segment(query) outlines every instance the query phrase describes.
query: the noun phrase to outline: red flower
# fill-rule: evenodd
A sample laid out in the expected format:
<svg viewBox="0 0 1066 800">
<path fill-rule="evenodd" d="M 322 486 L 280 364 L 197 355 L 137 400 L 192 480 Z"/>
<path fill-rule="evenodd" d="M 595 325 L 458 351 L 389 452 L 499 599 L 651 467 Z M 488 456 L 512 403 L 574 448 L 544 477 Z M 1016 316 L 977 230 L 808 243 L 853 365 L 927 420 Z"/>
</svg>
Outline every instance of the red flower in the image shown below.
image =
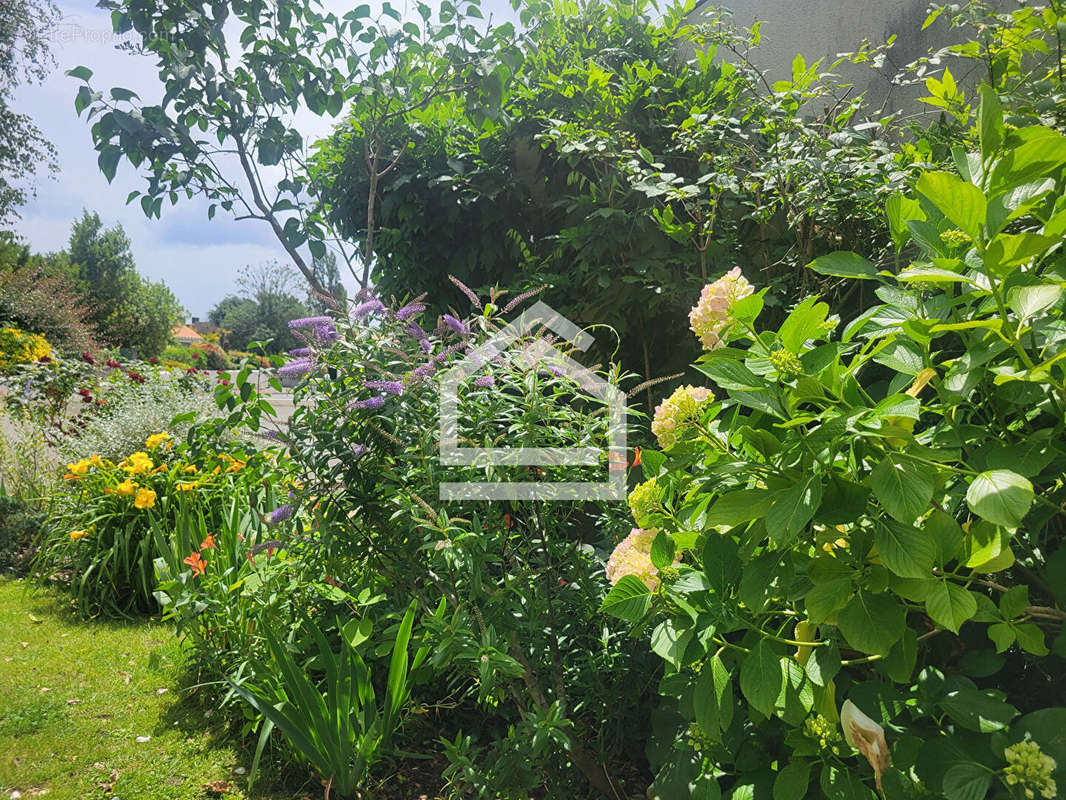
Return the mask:
<svg viewBox="0 0 1066 800">
<path fill-rule="evenodd" d="M 219 381 L 219 385 L 225 386 L 229 386 L 230 382 L 225 379 L 223 379 Z"/>
<path fill-rule="evenodd" d="M 188 373 L 193 374 L 198 374 L 198 370 L 194 367 L 189 367 L 187 370 Z"/>
<path fill-rule="evenodd" d="M 113 368 L 120 368 L 122 364 L 112 359 L 108 359 L 106 362 L 107 366 Z"/>
<path fill-rule="evenodd" d="M 84 397 L 91 397 L 91 391 L 86 388 L 82 388 L 77 390 L 78 394 Z"/>
<path fill-rule="evenodd" d="M 38 360 L 39 363 L 51 363 L 52 359 L 48 356 L 41 356 Z"/>
<path fill-rule="evenodd" d="M 182 561 L 191 568 L 194 576 L 201 576 L 204 574 L 206 563 L 201 557 L 199 552 L 194 551 Z"/>
<path fill-rule="evenodd" d="M 213 534 L 208 534 L 205 539 L 200 546 L 201 550 L 213 549 L 217 549 L 214 538 Z"/>
<path fill-rule="evenodd" d="M 245 557 L 250 564 L 254 566 L 255 564 L 255 560 L 253 555 L 250 551 L 245 553 Z"/>
<path fill-rule="evenodd" d="M 159 359 L 156 357 L 150 357 L 148 360 L 150 364 L 157 365 L 160 363 Z"/>
<path fill-rule="evenodd" d="M 87 363 L 91 365 L 95 365 L 95 360 L 91 354 L 87 352 L 81 353 L 81 358 Z"/>
<path fill-rule="evenodd" d="M 512 518 L 510 514 L 505 513 L 503 516 L 507 529 L 511 529 L 513 526 L 513 522 Z"/>
<path fill-rule="evenodd" d="M 200 357 L 200 353 L 196 352 L 195 351 L 192 355 L 193 358 L 198 360 Z"/>
</svg>

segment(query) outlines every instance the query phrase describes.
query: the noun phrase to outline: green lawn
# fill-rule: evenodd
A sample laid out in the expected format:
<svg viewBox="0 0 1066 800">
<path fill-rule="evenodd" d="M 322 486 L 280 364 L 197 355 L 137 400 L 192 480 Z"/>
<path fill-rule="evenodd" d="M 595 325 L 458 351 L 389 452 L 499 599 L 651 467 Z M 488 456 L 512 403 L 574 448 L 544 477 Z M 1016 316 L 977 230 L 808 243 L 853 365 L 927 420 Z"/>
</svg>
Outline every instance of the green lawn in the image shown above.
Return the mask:
<svg viewBox="0 0 1066 800">
<path fill-rule="evenodd" d="M 166 625 L 156 621 L 112 622 L 83 622 L 63 608 L 62 601 L 49 593 L 29 591 L 24 582 L 0 578 L 0 797 L 8 798 L 16 789 L 24 799 L 46 793 L 49 800 L 82 800 L 89 797 L 126 800 L 180 800 L 215 797 L 228 800 L 285 799 L 319 795 L 321 788 L 310 785 L 297 794 L 248 792 L 241 771 L 250 767 L 250 755 L 216 726 L 192 690 L 183 689 L 182 652 Z M 226 781 L 232 786 L 223 794 L 208 792 L 204 783 Z"/>
</svg>

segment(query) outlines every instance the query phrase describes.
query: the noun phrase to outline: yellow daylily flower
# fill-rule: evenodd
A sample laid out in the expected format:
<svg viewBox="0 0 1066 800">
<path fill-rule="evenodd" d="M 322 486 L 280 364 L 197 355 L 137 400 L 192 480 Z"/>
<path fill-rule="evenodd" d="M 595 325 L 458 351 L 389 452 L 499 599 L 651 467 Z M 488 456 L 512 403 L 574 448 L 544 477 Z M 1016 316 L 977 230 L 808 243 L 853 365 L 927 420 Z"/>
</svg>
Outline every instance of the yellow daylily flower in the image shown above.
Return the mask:
<svg viewBox="0 0 1066 800">
<path fill-rule="evenodd" d="M 72 540 L 77 540 L 88 536 L 89 532 L 85 530 L 74 530 L 69 533 L 69 538 Z"/>
<path fill-rule="evenodd" d="M 67 465 L 68 473 L 78 477 L 85 476 L 88 472 L 90 467 L 90 463 L 89 459 L 82 459 L 82 460 Z"/>
<path fill-rule="evenodd" d="M 151 435 L 146 439 L 145 445 L 148 449 L 152 449 L 172 439 L 171 435 L 165 431 Z"/>
<path fill-rule="evenodd" d="M 185 467 L 184 467 L 182 471 L 187 474 L 195 474 L 199 471 L 196 466 L 191 464 Z"/>
<path fill-rule="evenodd" d="M 89 459 L 89 463 L 94 467 L 100 469 L 104 469 L 107 465 L 105 461 L 97 454 L 93 454 Z"/>
<path fill-rule="evenodd" d="M 175 485 L 179 491 L 191 491 L 197 488 L 198 484 L 197 482 L 180 482 Z"/>
<path fill-rule="evenodd" d="M 137 487 L 132 481 L 127 479 L 118 484 L 113 491 L 118 494 L 127 496 L 131 496 L 135 494 Z"/>
<path fill-rule="evenodd" d="M 134 506 L 139 509 L 146 509 L 154 507 L 157 495 L 152 489 L 142 488 L 137 491 L 134 502 Z"/>
<path fill-rule="evenodd" d="M 150 471 L 155 467 L 154 463 L 146 452 L 140 451 L 132 454 L 123 462 L 122 468 L 131 475 L 136 475 Z"/>
</svg>

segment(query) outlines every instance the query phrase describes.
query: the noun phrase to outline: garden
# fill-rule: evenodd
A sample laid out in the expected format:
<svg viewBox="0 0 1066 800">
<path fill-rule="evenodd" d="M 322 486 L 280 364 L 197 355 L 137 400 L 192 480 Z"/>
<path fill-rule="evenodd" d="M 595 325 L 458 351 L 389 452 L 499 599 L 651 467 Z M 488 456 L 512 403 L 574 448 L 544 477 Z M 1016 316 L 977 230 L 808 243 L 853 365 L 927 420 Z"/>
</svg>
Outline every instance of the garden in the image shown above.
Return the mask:
<svg viewBox="0 0 1066 800">
<path fill-rule="evenodd" d="M 174 345 L 143 361 L 106 342 L 76 303 L 43 304 L 24 264 L 0 276 L 0 609 L 0 790 L 13 797 L 195 798 L 749 800 L 1052 800 L 1066 784 L 1066 413 L 1066 10 L 1055 3 L 1004 12 L 976 3 L 931 8 L 925 27 L 941 25 L 957 42 L 905 66 L 896 81 L 921 90 L 929 116 L 880 115 L 839 76 L 845 68 L 882 67 L 888 47 L 866 44 L 832 63 L 794 60 L 791 79 L 770 83 L 754 65 L 761 33 L 682 5 L 514 1 L 522 25 L 484 21 L 478 3 L 333 13 L 308 0 L 182 4 L 105 0 L 115 27 L 156 58 L 167 100 L 152 107 L 124 88 L 97 89 L 86 66 L 70 71 L 108 178 L 125 159 L 145 180 L 136 201 L 150 218 L 192 197 L 272 229 L 319 305 L 287 322 L 288 349 L 261 340 L 213 365 Z M 625 493 L 581 499 L 441 499 L 445 484 L 584 484 L 624 471 Z M 509 324 L 543 300 L 595 343 Z M 587 459 L 525 462 L 483 457 L 514 447 L 595 452 Z M 616 413 L 587 377 L 626 395 L 624 455 L 608 448 Z M 310 148 L 295 125 L 297 107 L 340 119 Z M 325 286 L 325 260 L 356 285 L 350 296 Z M 292 417 L 280 418 L 269 398 L 294 383 Z M 443 456 L 446 443 L 480 453 L 465 464 Z"/>
</svg>

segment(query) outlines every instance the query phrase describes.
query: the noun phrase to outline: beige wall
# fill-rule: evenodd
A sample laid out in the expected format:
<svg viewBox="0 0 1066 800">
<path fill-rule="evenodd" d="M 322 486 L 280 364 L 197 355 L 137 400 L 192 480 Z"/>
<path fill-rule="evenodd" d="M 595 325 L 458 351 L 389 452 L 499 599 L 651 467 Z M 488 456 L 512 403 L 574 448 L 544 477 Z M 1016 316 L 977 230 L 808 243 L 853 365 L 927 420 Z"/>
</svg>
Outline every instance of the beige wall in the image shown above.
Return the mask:
<svg viewBox="0 0 1066 800">
<path fill-rule="evenodd" d="M 959 40 L 957 32 L 951 31 L 946 20 L 939 19 L 923 32 L 921 27 L 927 15 L 929 0 L 724 0 L 713 4 L 731 11 L 733 25 L 748 27 L 756 20 L 761 20 L 763 41 L 753 55 L 753 62 L 766 72 L 770 82 L 790 76 L 792 61 L 797 53 L 802 54 L 809 65 L 821 57 L 831 61 L 838 53 L 856 51 L 864 38 L 875 44 L 882 44 L 894 33 L 898 37 L 881 69 L 845 65 L 839 72 L 859 90 L 865 90 L 872 107 L 877 108 L 884 104 L 886 112 L 900 109 L 910 116 L 932 108 L 916 101 L 924 93 L 924 87 L 894 85 L 892 79 L 902 67 L 934 49 Z M 978 74 L 956 75 L 969 94 Z M 708 14 L 708 5 L 702 5 L 693 13 L 696 19 Z"/>
</svg>

